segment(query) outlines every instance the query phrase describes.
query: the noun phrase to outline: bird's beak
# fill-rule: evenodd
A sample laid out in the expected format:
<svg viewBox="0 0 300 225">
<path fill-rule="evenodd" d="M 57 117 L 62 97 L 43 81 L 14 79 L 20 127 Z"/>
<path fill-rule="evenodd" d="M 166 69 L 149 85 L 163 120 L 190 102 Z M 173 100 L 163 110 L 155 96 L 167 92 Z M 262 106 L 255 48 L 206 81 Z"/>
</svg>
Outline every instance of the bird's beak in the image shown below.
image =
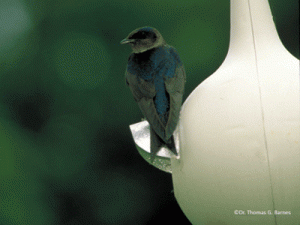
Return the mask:
<svg viewBox="0 0 300 225">
<path fill-rule="evenodd" d="M 123 39 L 120 43 L 121 44 L 127 44 L 135 41 L 132 39 L 125 39 L 127 38 Z"/>
</svg>

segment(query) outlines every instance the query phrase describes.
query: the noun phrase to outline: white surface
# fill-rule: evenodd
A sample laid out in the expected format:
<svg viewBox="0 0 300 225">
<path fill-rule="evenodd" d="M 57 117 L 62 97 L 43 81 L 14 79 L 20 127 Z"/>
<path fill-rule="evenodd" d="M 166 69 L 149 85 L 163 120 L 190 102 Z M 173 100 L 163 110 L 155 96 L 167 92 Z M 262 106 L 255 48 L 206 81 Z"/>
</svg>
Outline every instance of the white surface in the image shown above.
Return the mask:
<svg viewBox="0 0 300 225">
<path fill-rule="evenodd" d="M 299 61 L 290 54 L 281 43 L 277 34 L 267 0 L 231 0 L 231 32 L 229 52 L 224 62 L 218 70 L 195 89 L 184 104 L 178 128 L 180 143 L 180 159 L 172 158 L 173 183 L 176 198 L 183 211 L 193 224 L 256 224 L 281 224 L 286 225 L 299 223 L 300 217 L 300 110 Z M 250 215 L 248 210 L 266 212 L 267 215 Z M 274 215 L 274 210 L 291 212 L 291 215 Z M 236 215 L 235 210 L 244 211 L 245 215 Z M 268 215 L 268 210 L 271 210 L 272 215 Z"/>
<path fill-rule="evenodd" d="M 171 162 L 170 158 L 173 154 L 172 152 L 165 147 L 162 147 L 157 153 L 155 158 L 152 163 L 152 160 L 151 162 L 150 145 L 150 127 L 148 121 L 144 120 L 144 121 L 130 125 L 131 132 L 136 145 L 137 149 L 142 157 L 149 163 L 155 167 L 163 171 L 170 173 L 172 173 Z M 178 144 L 178 139 L 176 142 L 177 146 Z M 176 157 L 175 154 L 174 157 Z"/>
</svg>

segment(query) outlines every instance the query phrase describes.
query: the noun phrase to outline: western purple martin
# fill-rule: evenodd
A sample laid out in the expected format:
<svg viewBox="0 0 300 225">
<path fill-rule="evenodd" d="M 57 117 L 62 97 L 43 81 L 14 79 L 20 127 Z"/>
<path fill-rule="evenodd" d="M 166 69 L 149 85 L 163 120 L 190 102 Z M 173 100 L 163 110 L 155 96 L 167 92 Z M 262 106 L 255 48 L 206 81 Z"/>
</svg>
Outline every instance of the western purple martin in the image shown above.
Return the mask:
<svg viewBox="0 0 300 225">
<path fill-rule="evenodd" d="M 177 155 L 173 134 L 178 122 L 182 101 L 186 76 L 183 64 L 177 52 L 174 47 L 167 45 L 159 31 L 151 27 L 143 27 L 133 30 L 127 37 L 121 41 L 121 44 L 130 44 L 133 51 L 129 58 L 125 76 L 126 82 L 130 89 L 143 114 L 150 125 L 150 137 L 151 161 L 153 161 L 157 153 L 163 145 Z"/>
</svg>

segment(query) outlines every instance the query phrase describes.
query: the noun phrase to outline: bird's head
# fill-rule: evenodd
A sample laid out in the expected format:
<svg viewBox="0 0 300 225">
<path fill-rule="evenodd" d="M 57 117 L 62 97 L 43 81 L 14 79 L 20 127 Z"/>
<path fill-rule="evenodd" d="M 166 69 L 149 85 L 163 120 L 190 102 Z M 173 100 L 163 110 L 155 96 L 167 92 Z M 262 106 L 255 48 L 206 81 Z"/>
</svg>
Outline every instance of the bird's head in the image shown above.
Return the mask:
<svg viewBox="0 0 300 225">
<path fill-rule="evenodd" d="M 131 32 L 126 38 L 121 41 L 121 44 L 130 44 L 131 47 L 133 51 L 133 53 L 141 53 L 151 49 L 154 48 L 158 47 L 165 44 L 165 42 L 162 36 L 159 32 L 159 31 L 154 28 L 150 27 L 141 27 L 143 28 L 138 28 Z"/>
</svg>

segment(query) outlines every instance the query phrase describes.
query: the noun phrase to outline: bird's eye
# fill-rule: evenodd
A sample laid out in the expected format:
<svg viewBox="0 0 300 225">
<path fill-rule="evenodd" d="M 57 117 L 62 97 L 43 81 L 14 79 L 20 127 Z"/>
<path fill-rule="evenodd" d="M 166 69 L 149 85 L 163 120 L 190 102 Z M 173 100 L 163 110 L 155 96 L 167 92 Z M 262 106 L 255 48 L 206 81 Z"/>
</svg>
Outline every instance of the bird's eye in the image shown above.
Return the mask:
<svg viewBox="0 0 300 225">
<path fill-rule="evenodd" d="M 140 34 L 140 39 L 146 39 L 147 37 L 148 32 L 147 34 L 145 31 L 141 31 Z"/>
<path fill-rule="evenodd" d="M 135 39 L 145 39 L 149 36 L 149 32 L 141 31 L 140 31 L 136 33 L 131 36 L 130 38 Z"/>
</svg>

